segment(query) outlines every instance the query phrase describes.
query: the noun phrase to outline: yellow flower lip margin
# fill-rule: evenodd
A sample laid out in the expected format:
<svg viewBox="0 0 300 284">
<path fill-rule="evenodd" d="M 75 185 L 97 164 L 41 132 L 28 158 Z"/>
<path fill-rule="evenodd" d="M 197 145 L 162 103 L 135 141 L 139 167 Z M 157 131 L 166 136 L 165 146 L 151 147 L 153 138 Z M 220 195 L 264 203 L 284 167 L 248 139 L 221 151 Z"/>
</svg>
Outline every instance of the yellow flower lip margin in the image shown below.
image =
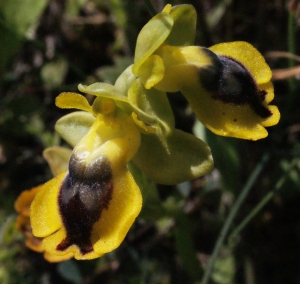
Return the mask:
<svg viewBox="0 0 300 284">
<path fill-rule="evenodd" d="M 30 220 L 30 206 L 37 192 L 41 189 L 43 185 L 38 186 L 33 188 L 29 190 L 26 190 L 21 193 L 16 200 L 14 205 L 15 209 L 18 214 L 16 221 L 16 226 L 18 230 L 26 236 L 25 245 L 30 249 L 36 252 L 43 253 L 44 258 L 49 262 L 53 263 L 55 262 L 59 262 L 67 260 L 73 257 L 73 254 L 68 254 L 61 256 L 52 255 L 45 250 L 42 245 L 42 239 L 36 237 L 32 234 L 32 230 Z"/>
<path fill-rule="evenodd" d="M 88 132 L 74 149 L 69 166 L 69 171 L 61 174 L 44 185 L 38 193 L 31 206 L 31 221 L 34 235 L 43 238 L 43 246 L 49 253 L 60 256 L 72 253 L 76 259 L 91 259 L 99 257 L 119 246 L 141 209 L 142 201 L 140 191 L 133 178 L 127 169 L 126 164 L 135 153 L 139 145 L 139 133 L 129 116 L 115 118 L 119 121 L 114 128 L 104 123 L 103 116 L 99 114 Z M 93 194 L 90 189 L 95 186 Z M 75 211 L 71 208 L 75 205 Z"/>
</svg>

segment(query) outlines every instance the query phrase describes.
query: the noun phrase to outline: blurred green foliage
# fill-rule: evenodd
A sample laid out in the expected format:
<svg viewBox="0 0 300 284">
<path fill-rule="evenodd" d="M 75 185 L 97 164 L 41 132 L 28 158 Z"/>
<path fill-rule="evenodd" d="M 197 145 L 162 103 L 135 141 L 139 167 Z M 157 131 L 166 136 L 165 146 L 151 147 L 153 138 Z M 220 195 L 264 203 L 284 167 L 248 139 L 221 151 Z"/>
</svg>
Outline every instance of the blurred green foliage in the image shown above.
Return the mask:
<svg viewBox="0 0 300 284">
<path fill-rule="evenodd" d="M 14 201 L 20 192 L 44 182 L 50 178 L 51 174 L 42 156 L 43 149 L 49 146 L 67 144 L 54 133 L 54 123 L 67 112 L 54 107 L 54 99 L 62 91 L 76 91 L 79 83 L 88 84 L 98 81 L 113 82 L 132 60 L 137 34 L 151 16 L 142 0 L 89 0 L 0 0 L 0 192 L 0 283 L 159 283 L 200 283 L 203 271 L 228 213 L 250 174 L 264 153 L 270 153 L 270 159 L 238 214 L 232 225 L 231 231 L 241 222 L 286 173 L 291 160 L 300 158 L 300 113 L 298 109 L 300 88 L 299 73 L 293 73 L 288 80 L 274 80 L 275 94 L 274 104 L 278 105 L 283 117 L 279 125 L 269 129 L 269 137 L 257 142 L 238 140 L 215 136 L 203 128 L 190 112 L 186 102 L 180 94 L 169 95 L 175 116 L 177 128 L 189 132 L 193 131 L 210 145 L 215 161 L 215 169 L 211 174 L 199 179 L 179 185 L 169 186 L 156 185 L 145 176 L 132 170 L 142 190 L 144 201 L 143 211 L 120 248 L 96 260 L 80 262 L 73 260 L 58 264 L 47 263 L 42 255 L 29 250 L 24 246 L 24 237 L 15 229 Z M 246 227 L 232 246 L 224 246 L 215 264 L 210 283 L 273 283 L 299 283 L 300 245 L 300 172 L 300 163 L 289 172 L 287 179 L 275 196 Z M 288 24 L 289 12 L 287 8 L 290 1 L 204 0 L 172 1 L 172 4 L 189 3 L 194 5 L 198 14 L 196 41 L 197 45 L 208 46 L 220 42 L 238 40 L 248 41 L 264 53 L 271 51 L 295 51 L 295 55 L 300 54 L 299 42 L 295 41 L 292 47 L 288 37 L 299 38 L 299 19 L 294 15 L 294 22 Z M 289 66 L 299 66 L 299 61 L 290 62 L 286 57 L 274 56 L 266 57 L 272 69 L 285 69 Z M 164 6 L 164 1 L 153 1 L 157 10 Z"/>
</svg>

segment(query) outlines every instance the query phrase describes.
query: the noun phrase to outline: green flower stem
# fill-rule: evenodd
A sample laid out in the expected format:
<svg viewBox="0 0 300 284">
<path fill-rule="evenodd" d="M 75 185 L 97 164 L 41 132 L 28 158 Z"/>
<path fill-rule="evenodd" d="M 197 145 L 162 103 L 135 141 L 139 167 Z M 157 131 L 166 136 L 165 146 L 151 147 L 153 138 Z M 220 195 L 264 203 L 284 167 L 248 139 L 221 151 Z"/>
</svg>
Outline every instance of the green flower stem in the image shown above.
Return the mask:
<svg viewBox="0 0 300 284">
<path fill-rule="evenodd" d="M 157 12 L 152 4 L 150 0 L 144 0 L 144 2 L 149 12 L 152 16 L 154 16 L 158 13 Z"/>
<path fill-rule="evenodd" d="M 289 12 L 288 23 L 288 50 L 291 54 L 295 55 L 296 49 L 295 29 L 295 15 L 293 11 L 291 11 Z M 294 65 L 294 60 L 295 59 L 291 58 L 289 60 L 289 67 L 293 67 Z"/>
<path fill-rule="evenodd" d="M 249 178 L 237 199 L 230 212 L 226 220 L 220 233 L 212 254 L 209 261 L 204 274 L 201 284 L 207 284 L 209 280 L 214 267 L 215 262 L 223 245 L 225 239 L 231 226 L 234 219 L 237 213 L 257 179 L 259 175 L 263 169 L 266 163 L 269 159 L 269 154 L 264 154 L 260 162 L 259 162 Z"/>
<path fill-rule="evenodd" d="M 288 168 L 285 173 L 278 181 L 275 186 L 273 190 L 267 194 L 265 196 L 261 201 L 248 215 L 235 229 L 231 234 L 229 237 L 229 243 L 230 245 L 234 245 L 236 238 L 244 228 L 260 211 L 275 195 L 282 187 L 289 175 L 291 170 L 297 165 L 298 159 L 299 158 L 291 160 L 293 161 L 289 164 Z"/>
</svg>

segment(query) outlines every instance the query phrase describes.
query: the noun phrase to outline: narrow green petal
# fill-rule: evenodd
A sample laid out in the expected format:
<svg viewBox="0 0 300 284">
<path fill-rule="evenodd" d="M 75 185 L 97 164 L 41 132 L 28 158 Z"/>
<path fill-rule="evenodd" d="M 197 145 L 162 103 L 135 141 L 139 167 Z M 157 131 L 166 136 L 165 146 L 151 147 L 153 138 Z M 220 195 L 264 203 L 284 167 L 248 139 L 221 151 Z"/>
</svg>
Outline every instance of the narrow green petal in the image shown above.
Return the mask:
<svg viewBox="0 0 300 284">
<path fill-rule="evenodd" d="M 166 138 L 169 151 L 169 154 L 162 146 L 158 138 L 154 135 L 142 135 L 142 141 L 138 152 L 133 159 L 133 161 L 145 174 L 147 176 L 158 183 L 165 184 L 176 184 L 202 176 L 210 172 L 213 167 L 213 162 L 210 149 L 204 142 L 192 135 L 179 130 L 174 130 L 173 134 Z"/>
<path fill-rule="evenodd" d="M 57 107 L 62 108 L 73 108 L 86 111 L 89 112 L 91 112 L 91 107 L 85 97 L 79 94 L 75 93 L 67 92 L 63 92 L 65 93 L 61 93 L 58 97 L 57 95 L 56 100 L 55 102 Z"/>
<path fill-rule="evenodd" d="M 138 75 L 146 89 L 149 89 L 162 80 L 165 71 L 163 61 L 158 55 L 152 55 L 143 63 L 139 69 L 138 74 Z"/>
<path fill-rule="evenodd" d="M 82 92 L 94 95 L 98 97 L 107 98 L 114 100 L 115 104 L 122 109 L 130 113 L 131 111 L 128 101 L 127 95 L 125 91 L 122 92 L 120 91 L 112 85 L 107 83 L 98 82 L 88 86 L 80 84 L 78 85 L 78 89 Z"/>
<path fill-rule="evenodd" d="M 195 8 L 191 5 L 185 4 L 183 5 L 175 6 L 171 8 L 170 14 L 174 20 L 174 24 L 172 30 L 170 34 L 166 40 L 165 43 L 172 46 L 186 46 L 194 44 L 196 28 L 197 14 Z"/>
<path fill-rule="evenodd" d="M 163 43 L 170 33 L 172 29 L 173 23 L 174 22 L 172 16 L 165 12 L 161 12 L 155 16 L 146 24 L 138 35 L 135 53 L 133 69 L 133 74 L 137 74 L 139 68 L 144 61 Z"/>
<path fill-rule="evenodd" d="M 78 88 L 81 92 L 94 95 L 97 96 L 103 97 L 110 98 L 114 100 L 126 102 L 128 101 L 127 97 L 120 94 L 116 90 L 113 85 L 107 83 L 97 82 L 98 83 L 94 83 L 88 86 L 80 84 L 79 83 Z"/>
<path fill-rule="evenodd" d="M 67 170 L 68 168 L 68 162 L 72 152 L 72 150 L 64 147 L 57 146 L 53 146 L 53 147 L 46 148 L 43 152 L 43 156 L 49 165 L 53 176 L 57 176 L 59 174 Z"/>
<path fill-rule="evenodd" d="M 122 96 L 125 97 L 129 96 L 128 95 L 128 91 L 130 87 L 134 81 L 136 77 L 132 72 L 132 66 L 134 65 L 131 65 L 127 67 L 117 79 L 114 86 L 116 91 Z"/>
<path fill-rule="evenodd" d="M 134 109 L 138 116 L 141 121 L 148 125 L 152 126 L 158 130 L 164 136 L 168 136 L 173 131 L 175 123 L 173 113 L 168 100 L 166 93 L 159 91 L 155 89 L 146 90 L 138 78 L 132 85 L 129 91 L 129 99 L 130 103 Z"/>
<path fill-rule="evenodd" d="M 74 112 L 72 113 L 64 116 L 58 120 L 55 126 L 55 130 L 59 133 L 62 138 L 73 147 L 77 145 L 80 141 L 88 132 L 95 120 L 95 118 L 91 113 L 85 112 Z"/>
</svg>

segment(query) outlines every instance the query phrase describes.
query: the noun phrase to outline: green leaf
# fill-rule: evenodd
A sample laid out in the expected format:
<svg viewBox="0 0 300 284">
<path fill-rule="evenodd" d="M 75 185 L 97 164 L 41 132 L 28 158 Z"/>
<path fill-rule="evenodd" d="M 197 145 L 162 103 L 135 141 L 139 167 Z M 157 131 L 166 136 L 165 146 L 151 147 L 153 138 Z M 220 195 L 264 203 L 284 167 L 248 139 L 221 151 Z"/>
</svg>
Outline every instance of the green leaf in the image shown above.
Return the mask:
<svg viewBox="0 0 300 284">
<path fill-rule="evenodd" d="M 83 5 L 86 3 L 86 0 L 67 0 L 66 7 L 66 14 L 71 18 L 75 18 L 78 14 Z"/>
<path fill-rule="evenodd" d="M 176 46 L 185 46 L 194 45 L 195 36 L 196 28 L 197 14 L 195 8 L 191 5 L 183 4 L 185 5 L 181 5 L 172 7 L 170 14 L 174 20 L 174 24 L 171 32 L 167 39 L 166 38 L 165 44 Z"/>
<path fill-rule="evenodd" d="M 213 167 L 213 161 L 211 155 L 210 149 L 204 142 L 192 135 L 175 129 L 172 135 L 166 138 L 167 145 L 169 153 L 165 150 L 157 136 L 153 135 L 142 135 L 141 145 L 133 161 L 148 177 L 161 184 L 176 184 L 199 177 L 210 172 Z"/>
<path fill-rule="evenodd" d="M 227 252 L 225 256 L 221 257 L 218 258 L 215 263 L 214 268 L 212 275 L 212 278 L 216 284 L 223 284 L 234 283 L 235 271 L 236 271 L 235 264 L 234 256 L 230 253 Z"/>
<path fill-rule="evenodd" d="M 207 143 L 210 145 L 216 166 L 219 170 L 222 176 L 222 182 L 225 188 L 231 192 L 236 193 L 238 185 L 239 169 L 240 162 L 238 150 L 237 145 L 238 141 L 233 138 L 220 136 L 216 135 L 208 130 L 206 130 Z"/>
<path fill-rule="evenodd" d="M 55 126 L 55 130 L 59 133 L 62 138 L 74 148 L 87 133 L 94 122 L 95 120 L 94 116 L 91 113 L 78 111 L 64 116 L 58 120 Z"/>
<path fill-rule="evenodd" d="M 139 68 L 144 61 L 163 43 L 170 33 L 174 22 L 172 16 L 167 13 L 161 12 L 152 18 L 142 29 L 138 36 L 136 46 L 134 59 L 133 72 L 135 74 L 137 74 Z"/>
<path fill-rule="evenodd" d="M 200 280 L 202 276 L 203 272 L 199 261 L 196 256 L 196 251 L 194 247 L 191 229 L 192 228 L 192 224 L 184 214 L 179 214 L 176 218 L 175 238 L 176 244 L 176 248 L 181 260 L 183 266 L 185 271 L 186 271 L 193 281 L 193 283 Z"/>
<path fill-rule="evenodd" d="M 68 162 L 72 152 L 72 150 L 64 147 L 57 146 L 53 146 L 48 148 L 43 151 L 43 156 L 49 165 L 53 176 L 56 176 L 61 173 L 67 170 L 68 168 Z"/>
<path fill-rule="evenodd" d="M 143 198 L 143 205 L 142 210 L 139 217 L 149 220 L 156 220 L 165 216 L 164 208 L 163 208 L 157 189 L 156 184 L 151 180 L 131 161 L 128 163 L 128 167 L 135 181 L 139 187 L 141 191 Z"/>
<path fill-rule="evenodd" d="M 57 269 L 61 276 L 65 279 L 72 282 L 73 283 L 82 283 L 82 277 L 81 273 L 77 264 L 74 260 L 67 260 L 69 261 L 65 261 L 58 264 Z"/>
<path fill-rule="evenodd" d="M 13 54 L 17 51 L 22 41 L 20 36 L 9 29 L 8 27 L 4 26 L 2 22 L 0 22 L 0 30 L 1 28 L 0 37 L 0 43 L 1 41 L 0 48 L 0 52 L 1 56 L 0 61 L 0 75 L 1 75 L 9 61 L 9 60 Z M 2 76 L 0 76 L 0 81 L 2 80 Z"/>
<path fill-rule="evenodd" d="M 7 215 L 5 222 L 3 223 L 2 224 L 0 228 L 0 244 L 4 243 L 5 244 L 9 244 L 13 241 L 15 236 L 19 233 L 17 229 L 16 228 L 15 222 L 16 220 L 15 215 L 9 215 L 8 217 Z"/>
<path fill-rule="evenodd" d="M 59 87 L 62 83 L 63 82 L 68 69 L 68 65 L 67 61 L 61 58 L 57 59 L 44 65 L 41 70 L 41 77 L 45 86 L 47 89 L 51 89 Z"/>
<path fill-rule="evenodd" d="M 225 189 L 235 193 L 237 189 L 239 172 L 239 166 L 240 162 L 237 144 L 238 142 L 236 139 L 228 137 L 219 136 L 206 129 L 201 122 L 197 121 L 194 126 L 194 132 L 197 137 L 203 140 L 210 146 L 214 160 L 216 168 L 220 171 L 222 178 L 222 183 Z"/>
<path fill-rule="evenodd" d="M 12 0 L 8 1 L 4 0 L 0 0 L 1 16 L 4 20 L 4 24 L 19 35 L 23 35 L 29 27 L 31 25 L 36 21 L 37 21 L 39 17 L 43 11 L 45 7 L 49 0 Z"/>
<path fill-rule="evenodd" d="M 21 42 L 24 37 L 26 32 L 30 26 L 31 26 L 37 21 L 49 0 L 0 0 L 0 30 L 1 28 L 0 37 L 0 52 L 1 56 L 0 65 L 0 74 L 5 67 L 8 61 L 15 51 L 18 49 Z"/>
</svg>

